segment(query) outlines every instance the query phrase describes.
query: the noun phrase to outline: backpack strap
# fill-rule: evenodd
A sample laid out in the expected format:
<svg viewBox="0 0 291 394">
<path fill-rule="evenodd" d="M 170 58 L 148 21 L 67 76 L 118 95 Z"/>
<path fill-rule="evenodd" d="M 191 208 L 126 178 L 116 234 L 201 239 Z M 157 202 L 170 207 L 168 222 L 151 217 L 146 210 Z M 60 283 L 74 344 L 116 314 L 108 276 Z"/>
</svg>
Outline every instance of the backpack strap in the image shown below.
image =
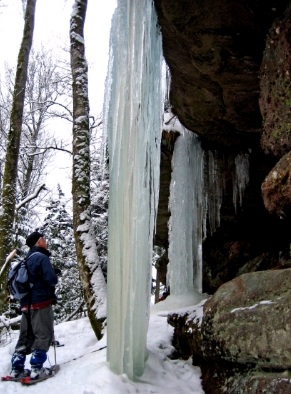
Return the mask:
<svg viewBox="0 0 291 394">
<path fill-rule="evenodd" d="M 28 274 L 29 276 L 30 274 L 27 263 L 30 258 L 34 255 L 37 254 L 42 254 L 39 252 L 33 252 L 33 253 L 24 259 L 23 262 L 25 264 Z"/>
<path fill-rule="evenodd" d="M 32 301 L 32 297 L 31 290 L 28 295 L 29 297 L 29 301 L 27 307 L 28 316 L 27 314 L 28 325 L 28 329 L 27 332 L 29 338 L 30 332 L 30 330 L 32 330 L 30 314 Z M 24 259 L 24 263 L 26 266 L 26 268 L 29 275 L 29 271 L 27 263 L 28 261 L 33 255 L 38 254 L 42 254 L 39 252 L 34 252 Z"/>
<path fill-rule="evenodd" d="M 33 255 L 38 254 L 42 254 L 39 252 L 34 252 L 28 256 L 24 259 L 24 262 L 27 262 Z"/>
</svg>

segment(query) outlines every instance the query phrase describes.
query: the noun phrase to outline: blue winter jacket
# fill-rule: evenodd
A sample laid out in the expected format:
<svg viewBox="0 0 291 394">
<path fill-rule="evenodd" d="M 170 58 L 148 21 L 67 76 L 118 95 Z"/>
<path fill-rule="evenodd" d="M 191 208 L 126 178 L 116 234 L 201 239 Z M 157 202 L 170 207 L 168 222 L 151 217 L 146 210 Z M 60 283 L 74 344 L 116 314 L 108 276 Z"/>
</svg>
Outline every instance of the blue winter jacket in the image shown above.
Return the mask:
<svg viewBox="0 0 291 394">
<path fill-rule="evenodd" d="M 21 307 L 30 304 L 35 304 L 50 300 L 50 299 L 54 300 L 55 296 L 55 286 L 58 280 L 53 267 L 50 261 L 50 252 L 43 248 L 36 246 L 31 248 L 26 257 L 27 258 L 32 255 L 27 261 L 27 265 L 29 274 L 29 279 L 33 286 L 30 294 L 24 297 L 21 301 Z"/>
</svg>

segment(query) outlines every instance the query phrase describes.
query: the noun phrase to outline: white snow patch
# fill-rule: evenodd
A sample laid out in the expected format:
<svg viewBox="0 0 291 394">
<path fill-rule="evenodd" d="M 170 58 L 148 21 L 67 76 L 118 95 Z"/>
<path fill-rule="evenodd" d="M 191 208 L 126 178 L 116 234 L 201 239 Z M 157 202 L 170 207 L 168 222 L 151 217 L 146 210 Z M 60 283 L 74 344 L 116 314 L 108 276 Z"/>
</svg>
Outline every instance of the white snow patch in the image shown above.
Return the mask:
<svg viewBox="0 0 291 394">
<path fill-rule="evenodd" d="M 231 310 L 231 314 L 232 313 L 239 311 L 246 310 L 250 310 L 255 308 L 260 305 L 267 305 L 274 304 L 275 302 L 268 300 L 264 300 L 266 301 L 262 301 L 251 306 L 245 307 L 235 308 Z"/>
<path fill-rule="evenodd" d="M 59 373 L 54 377 L 37 385 L 26 388 L 15 382 L 0 382 L 0 392 L 7 394 L 22 394 L 28 389 L 30 394 L 37 394 L 41 391 L 56 394 L 127 394 L 131 393 L 154 394 L 203 394 L 200 377 L 201 372 L 199 367 L 192 366 L 192 360 L 171 360 L 169 357 L 174 350 L 171 344 L 173 328 L 167 324 L 167 318 L 151 312 L 147 342 L 148 355 L 143 375 L 134 381 L 130 380 L 125 374 L 117 375 L 110 370 L 106 359 L 106 345 L 107 338 L 106 331 L 103 338 L 99 341 L 95 337 L 87 318 L 83 318 L 78 320 L 59 324 L 55 327 L 56 339 L 65 346 L 56 348 L 56 356 L 60 369 Z M 0 347 L 0 375 L 7 375 L 10 371 L 10 360 L 17 340 L 18 332 L 16 331 L 10 335 L 10 343 Z M 54 364 L 54 351 L 52 347 L 49 351 L 49 360 L 45 365 Z M 168 301 L 168 309 L 175 309 L 178 303 L 171 306 Z M 29 356 L 26 364 L 29 368 Z"/>
</svg>

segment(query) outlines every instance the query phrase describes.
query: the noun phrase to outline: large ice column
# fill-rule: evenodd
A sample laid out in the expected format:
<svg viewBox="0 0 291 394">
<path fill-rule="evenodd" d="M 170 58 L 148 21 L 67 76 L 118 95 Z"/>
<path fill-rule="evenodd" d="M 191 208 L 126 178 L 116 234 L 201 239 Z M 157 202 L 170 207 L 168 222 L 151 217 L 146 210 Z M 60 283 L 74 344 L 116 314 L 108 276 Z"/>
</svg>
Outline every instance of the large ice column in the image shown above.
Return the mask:
<svg viewBox="0 0 291 394">
<path fill-rule="evenodd" d="M 206 218 L 206 201 L 204 193 L 203 166 L 203 152 L 199 141 L 196 135 L 186 130 L 179 136 L 176 142 L 172 160 L 172 177 L 170 191 L 170 207 L 171 215 L 169 223 L 169 282 L 171 295 L 177 296 L 202 292 L 202 251 L 203 229 Z"/>
<path fill-rule="evenodd" d="M 124 373 L 131 377 L 142 374 L 146 357 L 146 344 L 150 299 L 152 244 L 158 197 L 160 153 L 160 143 L 162 124 L 163 96 L 161 90 L 161 76 L 162 56 L 161 39 L 157 26 L 157 20 L 152 0 L 119 0 L 112 22 L 110 59 L 105 98 L 105 125 L 108 135 L 110 178 L 109 211 L 108 272 L 107 356 L 111 369 L 119 374 Z"/>
</svg>

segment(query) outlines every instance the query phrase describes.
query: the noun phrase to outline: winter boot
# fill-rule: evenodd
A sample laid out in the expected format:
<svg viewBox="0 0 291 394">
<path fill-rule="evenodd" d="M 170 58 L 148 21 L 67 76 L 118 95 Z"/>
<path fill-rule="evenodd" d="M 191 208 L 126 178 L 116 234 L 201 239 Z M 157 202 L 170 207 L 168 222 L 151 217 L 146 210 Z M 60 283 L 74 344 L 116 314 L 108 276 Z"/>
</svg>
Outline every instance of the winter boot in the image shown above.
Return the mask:
<svg viewBox="0 0 291 394">
<path fill-rule="evenodd" d="M 26 358 L 26 355 L 22 353 L 16 352 L 14 352 L 12 356 L 11 365 L 12 363 L 12 369 L 10 375 L 12 378 L 17 379 L 21 377 L 20 375 L 24 373 L 24 366 Z"/>
<path fill-rule="evenodd" d="M 14 368 L 15 369 L 12 369 L 9 375 L 10 378 L 12 378 L 11 380 L 17 381 L 21 379 L 22 378 L 30 376 L 30 370 L 28 369 L 21 370 L 21 371 Z"/>
<path fill-rule="evenodd" d="M 38 368 L 40 367 L 33 366 L 35 367 L 32 367 L 30 376 L 32 380 L 34 380 L 48 376 L 52 374 L 52 373 L 51 369 L 46 368 L 42 367 Z"/>
</svg>

